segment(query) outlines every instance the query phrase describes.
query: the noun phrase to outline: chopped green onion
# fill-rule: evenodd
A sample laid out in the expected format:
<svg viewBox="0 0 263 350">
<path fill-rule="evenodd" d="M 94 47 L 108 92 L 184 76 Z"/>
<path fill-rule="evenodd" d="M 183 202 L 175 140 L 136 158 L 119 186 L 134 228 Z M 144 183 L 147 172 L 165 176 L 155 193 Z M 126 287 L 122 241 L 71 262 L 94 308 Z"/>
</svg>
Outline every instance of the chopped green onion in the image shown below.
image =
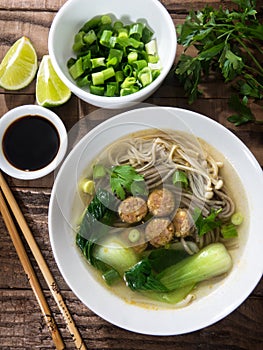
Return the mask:
<svg viewBox="0 0 263 350">
<path fill-rule="evenodd" d="M 121 50 L 113 48 L 111 48 L 109 52 L 108 58 L 108 62 L 114 58 L 115 60 L 116 58 L 116 63 L 113 65 L 116 65 L 120 63 L 122 61 L 123 53 Z"/>
<path fill-rule="evenodd" d="M 143 87 L 147 86 L 148 85 L 153 81 L 152 76 L 151 69 L 148 67 L 144 67 L 143 69 L 139 71 L 138 76 L 138 78 L 141 82 Z"/>
<path fill-rule="evenodd" d="M 94 164 L 93 171 L 93 178 L 96 179 L 104 177 L 106 175 L 106 171 L 105 167 L 101 164 L 96 164 L 95 166 Z"/>
<path fill-rule="evenodd" d="M 144 68 L 147 67 L 147 61 L 145 60 L 138 60 L 132 63 L 133 67 L 136 67 L 134 68 L 138 71 L 140 71 Z"/>
<path fill-rule="evenodd" d="M 232 224 L 237 226 L 240 225 L 242 224 L 240 223 L 242 223 L 244 219 L 242 214 L 238 212 L 236 213 L 234 213 L 231 218 L 231 222 Z"/>
<path fill-rule="evenodd" d="M 111 82 L 109 83 L 108 83 L 106 87 L 106 91 L 105 96 L 111 97 L 116 96 L 117 96 L 119 91 L 119 87 L 117 82 Z"/>
<path fill-rule="evenodd" d="M 161 68 L 158 64 L 159 60 L 156 41 L 153 37 L 153 32 L 142 22 L 133 23 L 126 25 L 120 20 L 113 21 L 110 15 L 106 14 L 101 16 L 96 16 L 85 23 L 76 34 L 74 38 L 74 42 L 72 48 L 76 57 L 71 57 L 67 62 L 67 67 L 71 76 L 79 87 L 90 87 L 90 92 L 98 95 L 111 96 L 124 96 L 138 91 L 152 82 L 160 73 Z M 124 82 L 126 77 L 133 78 L 128 80 Z"/>
<path fill-rule="evenodd" d="M 91 53 L 90 51 L 84 56 L 82 56 L 82 67 L 84 71 L 90 69 L 92 66 L 91 57 Z"/>
<path fill-rule="evenodd" d="M 153 56 L 157 55 L 157 47 L 156 40 L 154 39 L 149 42 L 145 44 L 145 48 L 148 55 L 153 55 Z"/>
<path fill-rule="evenodd" d="M 88 33 L 83 36 L 83 41 L 88 45 L 94 44 L 93 43 L 95 40 L 96 42 L 97 37 L 95 32 L 92 28 Z"/>
<path fill-rule="evenodd" d="M 102 15 L 101 18 L 101 23 L 105 25 L 106 24 L 111 24 L 112 22 L 112 20 L 110 16 L 108 15 Z"/>
<path fill-rule="evenodd" d="M 138 48 L 142 49 L 144 47 L 143 43 L 138 40 L 135 39 L 131 37 L 129 39 L 129 45 L 132 46 L 132 47 L 137 49 Z"/>
<path fill-rule="evenodd" d="M 67 64 L 67 68 L 69 69 L 73 64 L 74 66 L 74 64 L 77 60 L 76 59 L 71 57 L 72 58 L 68 59 Z"/>
<path fill-rule="evenodd" d="M 186 173 L 182 171 L 178 170 L 176 170 L 173 175 L 172 180 L 174 185 L 176 186 L 180 186 L 186 188 L 188 187 L 188 179 Z"/>
<path fill-rule="evenodd" d="M 128 237 L 129 241 L 133 243 L 137 242 L 140 238 L 140 234 L 141 235 L 139 230 L 135 229 L 131 229 L 128 235 Z"/>
<path fill-rule="evenodd" d="M 121 88 L 128 88 L 132 86 L 136 83 L 136 78 L 134 77 L 126 77 L 122 84 L 121 83 Z"/>
<path fill-rule="evenodd" d="M 78 78 L 76 81 L 77 85 L 80 87 L 88 86 L 90 84 L 90 80 L 88 75 L 86 75 L 86 76 Z"/>
<path fill-rule="evenodd" d="M 99 85 L 103 85 L 104 83 L 104 79 L 103 72 L 101 71 L 97 72 L 96 72 L 92 74 L 92 82 L 94 86 Z"/>
<path fill-rule="evenodd" d="M 113 67 L 108 67 L 108 68 L 102 71 L 104 78 L 104 80 L 107 80 L 115 76 L 115 72 Z"/>
<path fill-rule="evenodd" d="M 132 76 L 133 74 L 133 69 L 132 65 L 131 65 L 127 63 L 127 64 L 124 65 L 122 70 L 124 75 L 127 77 L 128 76 Z"/>
<path fill-rule="evenodd" d="M 89 179 L 84 178 L 86 179 L 81 180 L 81 181 L 79 185 L 82 192 L 92 195 L 93 194 L 95 189 L 95 185 L 93 181 Z"/>
<path fill-rule="evenodd" d="M 91 59 L 90 60 L 92 67 L 93 68 L 97 68 L 103 66 L 105 66 L 105 57 L 100 57 Z"/>
<path fill-rule="evenodd" d="M 81 31 L 88 32 L 88 31 L 97 27 L 101 24 L 101 17 L 99 16 L 95 16 L 97 17 L 94 17 L 85 23 L 81 29 Z"/>
<path fill-rule="evenodd" d="M 238 235 L 238 233 L 235 225 L 231 223 L 230 224 L 226 224 L 221 227 L 221 233 L 223 237 L 223 238 L 227 239 L 237 237 Z"/>
<path fill-rule="evenodd" d="M 138 53 L 135 51 L 131 51 L 128 55 L 127 57 L 129 65 L 130 64 L 131 64 L 136 61 L 137 61 L 138 57 Z"/>
<path fill-rule="evenodd" d="M 117 37 L 116 42 L 117 43 L 122 47 L 127 48 L 125 47 L 130 46 L 136 49 L 144 47 L 143 46 L 143 45 L 140 41 L 136 40 L 133 38 L 125 37 L 123 36 L 119 37 L 121 36 Z"/>
<path fill-rule="evenodd" d="M 110 24 L 100 24 L 102 25 L 98 28 L 97 37 L 99 38 L 99 42 L 102 36 L 104 31 L 108 31 L 112 32 L 112 25 Z"/>
<path fill-rule="evenodd" d="M 91 93 L 96 95 L 103 96 L 104 94 L 104 86 L 100 86 L 90 85 L 90 91 Z"/>
<path fill-rule="evenodd" d="M 156 55 L 148 55 L 148 62 L 150 63 L 154 63 L 152 64 L 158 63 L 159 59 L 160 58 Z"/>
<path fill-rule="evenodd" d="M 153 32 L 146 26 L 145 26 L 142 33 L 142 40 L 144 43 L 148 43 L 151 39 L 153 35 Z"/>
<path fill-rule="evenodd" d="M 135 38 L 136 40 L 140 40 L 142 36 L 143 28 L 143 24 L 141 23 L 135 23 L 131 25 L 130 28 L 129 32 L 129 36 Z"/>
<path fill-rule="evenodd" d="M 133 87 L 126 88 L 122 88 L 120 91 L 120 96 L 124 96 L 135 93 L 135 92 L 139 91 L 139 87 L 137 86 L 131 86 Z"/>
<path fill-rule="evenodd" d="M 104 30 L 102 33 L 100 40 L 100 44 L 104 46 L 108 47 L 112 46 L 110 44 L 110 40 L 113 33 L 111 32 L 113 31 L 108 30 Z"/>
<path fill-rule="evenodd" d="M 159 70 L 155 69 L 153 70 L 152 71 L 152 75 L 154 81 L 160 74 L 162 72 L 158 69 Z"/>
<path fill-rule="evenodd" d="M 116 21 L 113 25 L 113 30 L 116 32 L 122 28 L 123 28 L 124 25 L 123 24 L 121 21 Z"/>
<path fill-rule="evenodd" d="M 118 38 L 128 38 L 128 29 L 124 27 L 122 27 L 118 29 Z"/>
<path fill-rule="evenodd" d="M 81 76 L 84 72 L 82 62 L 82 57 L 80 57 L 69 69 L 69 71 L 73 79 L 75 80 Z"/>
<path fill-rule="evenodd" d="M 115 72 L 113 68 L 114 67 L 110 67 L 98 72 L 93 73 L 92 76 L 92 81 L 93 85 L 103 85 L 105 81 L 114 76 L 115 76 Z"/>
<path fill-rule="evenodd" d="M 113 35 L 110 39 L 109 44 L 111 48 L 114 48 L 116 43 L 116 37 L 114 36 Z"/>
<path fill-rule="evenodd" d="M 115 66 L 118 64 L 118 61 L 117 57 L 113 57 L 109 59 L 108 59 L 107 63 L 107 67 L 112 66 L 114 67 Z"/>
<path fill-rule="evenodd" d="M 115 78 L 117 83 L 119 83 L 123 81 L 125 79 L 123 71 L 117 71 L 115 74 Z"/>
<path fill-rule="evenodd" d="M 74 38 L 73 51 L 76 52 L 80 51 L 83 47 L 85 44 L 83 38 L 85 34 L 85 32 L 84 31 L 80 31 L 80 32 L 76 34 Z"/>
</svg>

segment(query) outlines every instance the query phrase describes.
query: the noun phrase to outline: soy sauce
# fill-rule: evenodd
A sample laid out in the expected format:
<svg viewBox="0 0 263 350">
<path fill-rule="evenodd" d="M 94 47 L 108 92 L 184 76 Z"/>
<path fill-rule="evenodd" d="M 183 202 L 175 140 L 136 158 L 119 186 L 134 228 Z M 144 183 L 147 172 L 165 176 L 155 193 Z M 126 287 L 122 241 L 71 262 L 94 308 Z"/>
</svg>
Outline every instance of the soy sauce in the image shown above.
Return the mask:
<svg viewBox="0 0 263 350">
<path fill-rule="evenodd" d="M 25 115 L 16 120 L 9 126 L 5 132 L 2 145 L 4 154 L 9 163 L 10 163 L 15 167 L 21 170 L 28 171 L 35 171 L 43 168 L 49 164 L 55 157 L 58 151 L 60 143 L 59 135 L 57 130 L 53 124 L 50 121 L 43 117 L 38 115 Z"/>
</svg>

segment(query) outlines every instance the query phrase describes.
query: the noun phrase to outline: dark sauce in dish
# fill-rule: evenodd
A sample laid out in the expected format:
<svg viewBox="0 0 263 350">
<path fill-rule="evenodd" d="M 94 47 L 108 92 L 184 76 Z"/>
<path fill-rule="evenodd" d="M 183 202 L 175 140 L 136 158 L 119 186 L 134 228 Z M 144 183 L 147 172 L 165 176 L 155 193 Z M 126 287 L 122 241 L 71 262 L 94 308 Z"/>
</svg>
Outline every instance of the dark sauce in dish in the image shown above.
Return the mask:
<svg viewBox="0 0 263 350">
<path fill-rule="evenodd" d="M 50 121 L 43 117 L 38 115 L 25 115 L 14 121 L 7 129 L 4 135 L 2 145 L 4 154 L 9 163 L 10 163 L 15 167 L 21 170 L 28 171 L 34 171 L 42 169 L 50 163 L 56 157 L 60 143 L 59 135 L 57 129 Z"/>
</svg>

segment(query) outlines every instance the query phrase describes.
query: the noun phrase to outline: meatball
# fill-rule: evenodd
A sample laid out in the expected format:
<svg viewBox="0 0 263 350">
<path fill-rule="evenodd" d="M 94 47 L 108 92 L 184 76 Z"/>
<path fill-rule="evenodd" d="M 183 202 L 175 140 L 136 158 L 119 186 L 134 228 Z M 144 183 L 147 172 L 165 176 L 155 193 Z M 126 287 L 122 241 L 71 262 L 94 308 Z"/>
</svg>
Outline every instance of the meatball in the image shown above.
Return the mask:
<svg viewBox="0 0 263 350">
<path fill-rule="evenodd" d="M 153 218 L 147 225 L 145 230 L 145 234 L 146 238 L 151 244 L 152 245 L 157 248 L 163 246 L 164 246 L 171 241 L 174 235 L 174 226 L 169 219 L 163 218 Z"/>
<path fill-rule="evenodd" d="M 175 202 L 174 195 L 168 190 L 164 188 L 165 189 L 157 189 L 155 190 L 149 195 L 147 203 L 150 212 L 154 215 L 159 217 L 163 216 L 167 216 L 171 214 L 175 208 Z"/>
<path fill-rule="evenodd" d="M 140 221 L 147 215 L 148 210 L 147 205 L 145 200 L 139 197 L 133 197 L 131 196 L 122 201 L 123 202 L 119 205 L 118 212 L 120 217 L 123 222 L 130 223 L 130 224 L 139 222 Z"/>
<path fill-rule="evenodd" d="M 173 222 L 175 229 L 175 235 L 178 237 L 185 237 L 189 235 L 190 235 L 191 223 L 187 210 L 185 209 L 178 208 L 176 212 L 174 217 Z"/>
</svg>

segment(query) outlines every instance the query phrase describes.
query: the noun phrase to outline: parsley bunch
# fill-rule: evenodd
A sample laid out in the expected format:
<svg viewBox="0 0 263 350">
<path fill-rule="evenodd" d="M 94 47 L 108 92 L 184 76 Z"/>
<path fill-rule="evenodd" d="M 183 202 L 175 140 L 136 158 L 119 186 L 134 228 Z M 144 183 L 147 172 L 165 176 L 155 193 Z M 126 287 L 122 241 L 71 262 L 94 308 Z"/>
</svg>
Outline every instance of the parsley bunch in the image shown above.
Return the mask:
<svg viewBox="0 0 263 350">
<path fill-rule="evenodd" d="M 233 0 L 238 6 L 237 10 L 229 10 L 217 9 L 207 6 L 203 10 L 195 12 L 191 11 L 183 24 L 177 27 L 179 37 L 177 42 L 184 46 L 184 52 L 179 58 L 175 73 L 181 83 L 182 83 L 190 104 L 194 102 L 201 93 L 199 85 L 202 81 L 203 77 L 214 71 L 219 72 L 225 82 L 229 83 L 236 89 L 237 93 L 232 96 L 229 101 L 229 105 L 236 113 L 230 116 L 228 120 L 237 126 L 250 121 L 257 122 L 249 106 L 249 100 L 258 101 L 263 98 L 263 26 L 259 21 L 257 17 L 257 12 L 255 8 L 256 0 Z M 193 45 L 197 51 L 197 55 L 193 57 L 186 54 L 187 49 Z"/>
</svg>

